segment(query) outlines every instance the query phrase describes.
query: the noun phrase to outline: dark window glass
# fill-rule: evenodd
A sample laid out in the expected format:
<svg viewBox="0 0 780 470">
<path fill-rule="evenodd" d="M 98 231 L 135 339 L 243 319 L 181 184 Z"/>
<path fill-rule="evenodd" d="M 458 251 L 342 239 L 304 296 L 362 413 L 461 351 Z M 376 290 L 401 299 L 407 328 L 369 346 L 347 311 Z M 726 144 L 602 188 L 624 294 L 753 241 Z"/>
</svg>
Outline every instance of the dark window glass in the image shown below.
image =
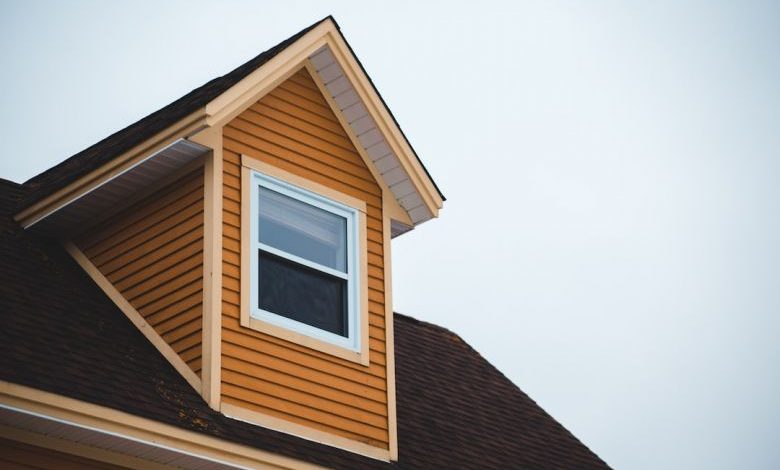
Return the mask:
<svg viewBox="0 0 780 470">
<path fill-rule="evenodd" d="M 347 311 L 347 280 L 298 264 L 259 249 L 259 308 L 323 330 L 346 337 L 348 337 Z"/>
</svg>

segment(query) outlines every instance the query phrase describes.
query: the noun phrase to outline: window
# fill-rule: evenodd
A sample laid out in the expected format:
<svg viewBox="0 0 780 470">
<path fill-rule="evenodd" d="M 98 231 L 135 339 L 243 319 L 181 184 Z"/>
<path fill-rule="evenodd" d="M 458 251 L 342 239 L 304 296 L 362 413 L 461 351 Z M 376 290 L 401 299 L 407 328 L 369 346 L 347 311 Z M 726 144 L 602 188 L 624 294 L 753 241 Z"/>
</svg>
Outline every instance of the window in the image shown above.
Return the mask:
<svg viewBox="0 0 780 470">
<path fill-rule="evenodd" d="M 319 194 L 256 171 L 252 171 L 249 207 L 251 216 L 250 317 L 306 336 L 354 351 L 360 351 L 360 325 L 359 252 L 359 214 L 357 209 Z"/>
</svg>

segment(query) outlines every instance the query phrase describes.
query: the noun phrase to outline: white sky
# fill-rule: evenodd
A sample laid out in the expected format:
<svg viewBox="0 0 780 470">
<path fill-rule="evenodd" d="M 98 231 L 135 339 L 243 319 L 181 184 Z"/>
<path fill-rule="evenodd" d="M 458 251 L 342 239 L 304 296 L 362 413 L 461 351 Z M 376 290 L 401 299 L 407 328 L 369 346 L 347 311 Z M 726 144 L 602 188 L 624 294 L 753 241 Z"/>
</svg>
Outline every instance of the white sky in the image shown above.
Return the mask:
<svg viewBox="0 0 780 470">
<path fill-rule="evenodd" d="M 394 241 L 395 310 L 453 329 L 611 465 L 620 469 L 780 468 L 780 248 L 780 8 L 770 2 L 441 2 L 333 3 L 326 7 L 319 2 L 66 2 L 0 1 L 0 136 L 4 144 L 0 176 L 21 182 L 162 106 L 332 12 L 448 200 L 439 218 Z"/>
</svg>

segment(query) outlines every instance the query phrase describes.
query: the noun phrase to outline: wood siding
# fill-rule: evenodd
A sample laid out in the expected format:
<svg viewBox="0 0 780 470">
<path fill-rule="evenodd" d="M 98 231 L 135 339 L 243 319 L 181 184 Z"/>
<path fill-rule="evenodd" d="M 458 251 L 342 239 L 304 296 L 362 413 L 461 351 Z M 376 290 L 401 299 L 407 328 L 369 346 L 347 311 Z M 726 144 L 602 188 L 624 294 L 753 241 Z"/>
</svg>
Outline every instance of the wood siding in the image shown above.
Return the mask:
<svg viewBox="0 0 780 470">
<path fill-rule="evenodd" d="M 0 468 L 8 470 L 113 470 L 126 469 L 121 467 L 97 461 L 74 455 L 30 445 L 15 441 L 0 438 Z"/>
<path fill-rule="evenodd" d="M 308 72 L 302 69 L 225 126 L 223 132 L 223 294 L 221 384 L 223 402 L 382 448 L 388 448 L 388 418 L 385 349 L 384 264 L 382 196 L 380 188 Z M 367 230 L 370 363 L 367 367 L 240 326 L 241 162 L 242 154 L 362 200 L 367 203 Z"/>
<path fill-rule="evenodd" d="M 88 237 L 76 242 L 86 256 L 186 363 L 197 375 L 201 372 L 204 203 L 204 176 L 202 167 L 185 175 L 89 231 Z"/>
</svg>

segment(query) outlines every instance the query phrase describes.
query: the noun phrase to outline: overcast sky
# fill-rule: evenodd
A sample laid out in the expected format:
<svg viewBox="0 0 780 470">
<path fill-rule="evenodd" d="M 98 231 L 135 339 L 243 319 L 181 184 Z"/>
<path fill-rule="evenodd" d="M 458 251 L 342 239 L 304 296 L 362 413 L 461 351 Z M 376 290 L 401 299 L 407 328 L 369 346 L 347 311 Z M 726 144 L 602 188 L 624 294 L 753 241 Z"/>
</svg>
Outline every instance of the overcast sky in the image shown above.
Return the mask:
<svg viewBox="0 0 780 470">
<path fill-rule="evenodd" d="M 1 0 L 0 5 L 0 137 L 3 143 L 0 177 L 21 182 L 234 67 L 331 12 L 448 200 L 440 216 L 394 241 L 394 299 L 396 310 L 457 332 L 608 463 L 618 469 L 780 469 L 780 7 L 770 2 L 440 2 L 334 3 L 326 7 L 322 2 L 45 2 Z"/>
</svg>

